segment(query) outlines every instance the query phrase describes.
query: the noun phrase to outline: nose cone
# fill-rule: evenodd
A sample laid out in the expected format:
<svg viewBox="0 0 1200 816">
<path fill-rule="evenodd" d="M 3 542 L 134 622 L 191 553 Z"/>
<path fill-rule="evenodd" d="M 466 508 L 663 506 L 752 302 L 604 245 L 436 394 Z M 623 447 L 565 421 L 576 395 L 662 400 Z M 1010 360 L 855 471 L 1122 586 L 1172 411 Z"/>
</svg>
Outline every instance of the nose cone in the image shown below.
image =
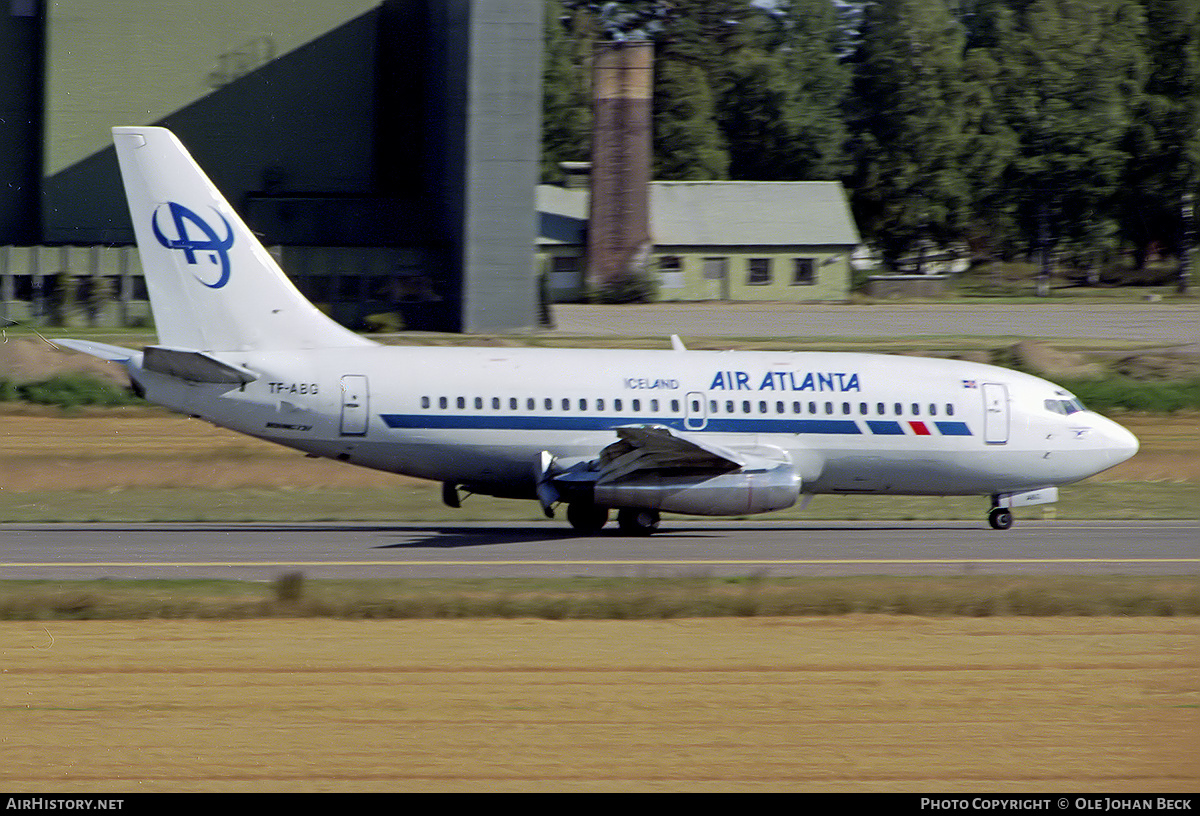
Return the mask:
<svg viewBox="0 0 1200 816">
<path fill-rule="evenodd" d="M 1125 428 L 1114 421 L 1103 418 L 1099 418 L 1097 430 L 1102 437 L 1101 448 L 1103 455 L 1103 465 L 1097 471 L 1107 469 L 1126 461 L 1136 454 L 1140 446 L 1138 438 Z"/>
</svg>

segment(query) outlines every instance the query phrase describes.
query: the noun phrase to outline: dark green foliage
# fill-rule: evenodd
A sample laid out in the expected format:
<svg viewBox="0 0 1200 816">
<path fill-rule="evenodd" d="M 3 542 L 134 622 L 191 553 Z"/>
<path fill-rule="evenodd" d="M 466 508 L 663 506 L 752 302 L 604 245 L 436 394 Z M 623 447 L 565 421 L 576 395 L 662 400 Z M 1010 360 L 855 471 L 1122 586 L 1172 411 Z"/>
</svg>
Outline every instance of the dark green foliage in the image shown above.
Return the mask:
<svg viewBox="0 0 1200 816">
<path fill-rule="evenodd" d="M 684 62 L 668 61 L 657 64 L 655 76 L 653 119 L 654 127 L 653 177 L 662 180 L 702 180 L 727 178 L 729 160 L 715 116 L 714 98 L 706 76 L 698 66 Z"/>
<path fill-rule="evenodd" d="M 1178 382 L 1139 381 L 1122 377 L 1113 377 L 1101 380 L 1083 380 L 1060 383 L 1069 389 L 1090 409 L 1103 413 L 1118 411 L 1134 411 L 1154 413 L 1172 413 L 1183 410 L 1200 410 L 1200 379 Z"/>
<path fill-rule="evenodd" d="M 81 406 L 115 406 L 133 404 L 139 401 L 129 391 L 87 375 L 79 374 L 60 374 L 47 379 L 18 385 L 15 390 L 20 399 L 36 404 L 55 405 L 65 408 L 73 408 Z"/>
</svg>

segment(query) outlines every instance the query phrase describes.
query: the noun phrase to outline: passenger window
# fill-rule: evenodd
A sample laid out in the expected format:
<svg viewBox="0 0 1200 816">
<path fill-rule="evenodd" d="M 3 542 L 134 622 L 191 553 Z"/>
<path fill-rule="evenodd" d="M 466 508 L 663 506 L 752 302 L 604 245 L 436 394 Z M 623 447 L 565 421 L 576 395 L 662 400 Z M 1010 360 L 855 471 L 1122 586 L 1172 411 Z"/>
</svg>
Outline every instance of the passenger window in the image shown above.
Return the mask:
<svg viewBox="0 0 1200 816">
<path fill-rule="evenodd" d="M 818 412 L 817 405 L 815 402 L 809 402 L 808 407 L 808 414 L 815 414 Z"/>
<path fill-rule="evenodd" d="M 650 402 L 650 408 L 651 412 L 657 413 L 659 409 L 659 401 L 656 399 L 651 399 Z"/>
<path fill-rule="evenodd" d="M 734 401 L 726 401 L 726 412 L 731 414 L 735 412 Z"/>
<path fill-rule="evenodd" d="M 718 413 L 718 409 L 719 403 L 715 400 L 710 400 L 709 405 L 709 411 L 714 414 Z"/>
<path fill-rule="evenodd" d="M 579 411 L 587 411 L 587 399 L 579 399 Z"/>
<path fill-rule="evenodd" d="M 509 409 L 514 411 L 518 409 L 518 402 L 517 398 L 509 398 Z"/>
<path fill-rule="evenodd" d="M 679 413 L 679 400 L 671 400 L 671 413 Z M 699 401 L 696 401 L 694 410 L 699 412 L 700 408 L 700 404 Z"/>
<path fill-rule="evenodd" d="M 742 412 L 745 414 L 749 414 L 751 411 L 751 403 L 748 401 L 743 401 L 742 406 Z"/>
<path fill-rule="evenodd" d="M 759 413 L 767 413 L 768 409 L 767 402 L 765 401 L 759 401 L 758 407 L 759 409 Z"/>
<path fill-rule="evenodd" d="M 794 401 L 792 405 L 793 411 L 794 414 L 798 414 L 802 413 L 802 404 L 798 401 Z"/>
<path fill-rule="evenodd" d="M 596 411 L 603 411 L 605 406 L 605 402 L 602 398 L 596 400 Z"/>
<path fill-rule="evenodd" d="M 920 406 L 916 403 L 912 403 L 912 413 L 915 417 L 920 415 Z"/>
<path fill-rule="evenodd" d="M 483 408 L 483 399 L 480 397 L 475 397 L 474 402 L 475 407 L 477 410 Z"/>
<path fill-rule="evenodd" d="M 776 413 L 781 414 L 785 413 L 785 404 L 781 401 L 777 401 L 776 406 Z"/>
<path fill-rule="evenodd" d="M 860 404 L 859 408 L 860 410 L 860 414 L 864 416 L 868 414 L 868 406 L 865 402 Z"/>
<path fill-rule="evenodd" d="M 641 404 L 639 399 L 633 399 L 631 402 L 633 412 L 639 412 L 641 409 Z"/>
<path fill-rule="evenodd" d="M 832 415 L 834 412 L 833 402 L 825 402 L 825 413 L 828 415 Z"/>
<path fill-rule="evenodd" d="M 851 413 L 851 404 L 845 401 L 842 405 L 842 413 L 847 415 Z"/>
<path fill-rule="evenodd" d="M 545 410 L 549 411 L 553 409 L 553 400 L 550 398 L 544 398 L 544 406 Z"/>
<path fill-rule="evenodd" d="M 944 407 L 946 407 L 946 413 L 949 417 L 954 415 L 954 408 L 953 404 L 948 404 Z"/>
<path fill-rule="evenodd" d="M 618 412 L 622 411 L 623 407 L 623 401 L 620 399 L 614 399 L 614 410 Z"/>
<path fill-rule="evenodd" d="M 527 398 L 526 404 L 528 411 L 532 411 L 536 410 L 536 400 L 533 398 Z"/>
<path fill-rule="evenodd" d="M 443 396 L 439 398 L 439 407 L 443 409 L 447 408 L 448 404 L 447 398 Z"/>
<path fill-rule="evenodd" d="M 457 408 L 461 409 L 465 409 L 466 402 L 464 397 L 458 397 L 456 401 Z"/>
<path fill-rule="evenodd" d="M 884 403 L 878 403 L 876 407 L 876 413 L 881 416 L 886 413 L 886 407 Z"/>
<path fill-rule="evenodd" d="M 937 408 L 936 404 L 929 404 L 929 416 L 937 416 Z"/>
<path fill-rule="evenodd" d="M 427 410 L 430 406 L 430 398 L 424 395 L 421 399 L 421 407 Z"/>
<path fill-rule="evenodd" d="M 570 400 L 567 398 L 563 398 L 561 402 L 563 411 L 570 411 Z"/>
<path fill-rule="evenodd" d="M 894 403 L 894 415 L 899 416 L 903 414 L 903 409 L 901 403 Z"/>
</svg>

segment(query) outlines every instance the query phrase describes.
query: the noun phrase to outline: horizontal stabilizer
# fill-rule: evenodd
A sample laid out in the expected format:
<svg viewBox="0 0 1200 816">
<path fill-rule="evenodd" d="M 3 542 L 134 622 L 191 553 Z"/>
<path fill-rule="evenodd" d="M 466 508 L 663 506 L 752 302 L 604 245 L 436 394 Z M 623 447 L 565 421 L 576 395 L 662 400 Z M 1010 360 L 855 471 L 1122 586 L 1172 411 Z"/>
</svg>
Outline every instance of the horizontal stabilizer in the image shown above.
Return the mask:
<svg viewBox="0 0 1200 816">
<path fill-rule="evenodd" d="M 102 359 L 120 363 L 125 363 L 138 356 L 138 352 L 127 348 L 93 341 L 69 339 L 52 339 L 52 343 Z"/>
<path fill-rule="evenodd" d="M 205 352 L 156 346 L 147 346 L 144 351 L 143 368 L 152 371 L 192 382 L 204 383 L 243 384 L 257 380 L 257 375 L 244 369 L 222 361 Z"/>
</svg>

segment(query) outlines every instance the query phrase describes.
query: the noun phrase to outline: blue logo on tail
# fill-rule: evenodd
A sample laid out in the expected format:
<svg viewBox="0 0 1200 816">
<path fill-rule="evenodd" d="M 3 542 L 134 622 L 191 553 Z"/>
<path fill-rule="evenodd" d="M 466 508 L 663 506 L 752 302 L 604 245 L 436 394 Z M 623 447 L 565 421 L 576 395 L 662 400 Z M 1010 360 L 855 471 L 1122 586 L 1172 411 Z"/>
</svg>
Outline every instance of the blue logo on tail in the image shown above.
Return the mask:
<svg viewBox="0 0 1200 816">
<path fill-rule="evenodd" d="M 220 268 L 219 275 L 215 282 L 210 282 L 198 274 L 193 273 L 202 284 L 210 288 L 219 289 L 228 283 L 231 270 L 228 252 L 232 245 L 234 237 L 232 228 L 228 221 L 214 208 L 214 212 L 224 224 L 227 235 L 222 239 L 206 221 L 190 209 L 176 202 L 169 202 L 156 209 L 152 216 L 152 228 L 156 238 L 164 247 L 183 251 L 189 265 L 197 265 L 196 253 L 208 253 L 210 262 Z M 177 238 L 167 238 L 159 224 L 159 215 L 164 206 L 168 208 Z M 193 236 L 198 231 L 203 237 Z"/>
</svg>

